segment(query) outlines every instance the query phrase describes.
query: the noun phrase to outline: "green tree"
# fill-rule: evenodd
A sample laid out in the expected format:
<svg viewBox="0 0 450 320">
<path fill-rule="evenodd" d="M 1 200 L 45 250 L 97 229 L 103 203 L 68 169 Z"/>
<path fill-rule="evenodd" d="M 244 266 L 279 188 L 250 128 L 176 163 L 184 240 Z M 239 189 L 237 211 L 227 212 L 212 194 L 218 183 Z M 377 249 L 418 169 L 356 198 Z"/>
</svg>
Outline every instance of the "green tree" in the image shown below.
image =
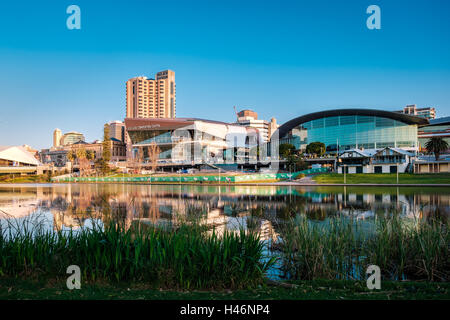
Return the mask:
<svg viewBox="0 0 450 320">
<path fill-rule="evenodd" d="M 95 154 L 93 150 L 87 150 L 86 153 L 86 158 L 91 161 L 92 160 L 96 159 L 95 158 Z"/>
<path fill-rule="evenodd" d="M 312 142 L 306 146 L 306 153 L 321 156 L 325 153 L 325 144 L 321 142 Z"/>
<path fill-rule="evenodd" d="M 87 153 L 85 149 L 83 148 L 78 148 L 75 153 L 76 154 L 76 158 L 79 160 L 86 159 L 87 155 Z"/>
<path fill-rule="evenodd" d="M 76 158 L 76 153 L 74 151 L 70 150 L 69 150 L 67 154 L 67 158 L 69 161 L 73 163 L 73 162 Z"/>
<path fill-rule="evenodd" d="M 291 154 L 286 157 L 288 167 L 290 171 L 294 172 L 298 171 L 305 170 L 309 167 L 308 166 L 307 162 L 303 160 L 303 158 L 298 155 L 294 154 Z"/>
<path fill-rule="evenodd" d="M 441 153 L 449 149 L 449 144 L 444 140 L 440 137 L 432 137 L 426 142 L 425 147 L 426 148 L 428 152 L 434 153 L 435 157 L 435 160 L 438 161 Z"/>
<path fill-rule="evenodd" d="M 51 169 L 47 171 L 47 175 L 46 178 L 47 182 L 51 182 L 52 175 L 52 171 Z M 53 170 L 53 167 L 52 168 Z"/>
<path fill-rule="evenodd" d="M 109 130 L 109 127 L 106 123 L 104 127 L 104 132 L 102 146 L 102 156 L 103 160 L 108 164 L 111 159 L 111 142 Z"/>
<path fill-rule="evenodd" d="M 279 155 L 283 158 L 285 159 L 291 154 L 295 151 L 295 146 L 291 144 L 287 143 L 282 143 L 284 144 L 280 144 L 279 149 Z"/>
<path fill-rule="evenodd" d="M 108 173 L 110 170 L 109 163 L 111 159 L 111 141 L 109 133 L 109 127 L 106 123 L 104 127 L 104 132 L 102 146 L 102 158 L 96 161 L 95 166 L 98 169 L 104 174 Z"/>
</svg>

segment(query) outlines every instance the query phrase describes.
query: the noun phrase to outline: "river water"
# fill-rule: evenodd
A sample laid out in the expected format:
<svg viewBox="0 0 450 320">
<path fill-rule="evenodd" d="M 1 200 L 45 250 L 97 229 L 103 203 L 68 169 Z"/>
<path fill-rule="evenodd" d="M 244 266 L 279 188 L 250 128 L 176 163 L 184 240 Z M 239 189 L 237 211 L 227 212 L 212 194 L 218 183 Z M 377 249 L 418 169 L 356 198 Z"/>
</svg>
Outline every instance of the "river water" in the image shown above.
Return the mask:
<svg viewBox="0 0 450 320">
<path fill-rule="evenodd" d="M 242 227 L 255 229 L 259 231 L 263 240 L 275 239 L 278 233 L 277 226 L 284 221 L 301 213 L 313 221 L 322 222 L 335 215 L 350 216 L 370 222 L 377 215 L 395 212 L 406 219 L 427 219 L 437 216 L 447 219 L 450 217 L 450 188 L 428 187 L 338 187 L 304 186 L 248 186 L 232 185 L 220 186 L 194 185 L 144 185 L 117 183 L 115 184 L 8 184 L 0 185 L 0 225 L 3 231 L 12 228 L 12 222 L 21 224 L 39 220 L 41 227 L 51 230 L 75 230 L 113 218 L 129 225 L 134 223 L 171 225 L 201 213 L 203 222 L 215 228 L 216 232 L 235 231 Z"/>
</svg>

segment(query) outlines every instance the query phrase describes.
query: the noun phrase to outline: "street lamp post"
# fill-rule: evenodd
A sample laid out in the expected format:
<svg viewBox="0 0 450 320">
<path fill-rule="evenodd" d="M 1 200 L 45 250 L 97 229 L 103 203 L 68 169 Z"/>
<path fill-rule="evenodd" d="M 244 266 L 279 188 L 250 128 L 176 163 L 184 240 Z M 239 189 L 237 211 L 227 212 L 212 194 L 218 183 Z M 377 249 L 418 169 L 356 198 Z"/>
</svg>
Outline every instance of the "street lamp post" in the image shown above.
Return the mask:
<svg viewBox="0 0 450 320">
<path fill-rule="evenodd" d="M 346 166 L 344 163 L 343 167 L 344 173 L 344 184 L 346 184 Z"/>
</svg>

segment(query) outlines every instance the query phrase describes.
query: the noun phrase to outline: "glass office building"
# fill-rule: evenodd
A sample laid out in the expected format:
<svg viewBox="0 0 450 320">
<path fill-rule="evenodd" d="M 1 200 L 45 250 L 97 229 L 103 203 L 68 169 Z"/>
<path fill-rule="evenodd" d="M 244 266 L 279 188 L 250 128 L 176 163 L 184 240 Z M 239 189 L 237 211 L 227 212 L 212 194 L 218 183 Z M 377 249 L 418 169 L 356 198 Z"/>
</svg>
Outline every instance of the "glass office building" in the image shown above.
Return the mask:
<svg viewBox="0 0 450 320">
<path fill-rule="evenodd" d="M 388 147 L 401 148 L 415 150 L 418 148 L 418 138 L 417 136 L 418 126 L 428 123 L 428 120 L 412 116 L 391 112 L 377 110 L 361 109 L 342 109 L 319 112 L 306 115 L 289 121 L 279 128 L 280 143 L 291 143 L 298 149 L 304 149 L 306 145 L 312 142 L 320 142 L 324 143 L 328 151 L 346 150 L 353 149 L 376 149 Z"/>
<path fill-rule="evenodd" d="M 250 150 L 255 150 L 262 137 L 256 128 L 247 128 L 222 122 L 192 118 L 125 118 L 125 124 L 131 145 L 132 157 L 136 157 L 138 151 L 142 149 L 144 161 L 148 159 L 151 145 L 156 144 L 159 150 L 158 159 L 165 162 L 188 163 L 218 163 L 248 160 L 252 154 Z"/>
</svg>

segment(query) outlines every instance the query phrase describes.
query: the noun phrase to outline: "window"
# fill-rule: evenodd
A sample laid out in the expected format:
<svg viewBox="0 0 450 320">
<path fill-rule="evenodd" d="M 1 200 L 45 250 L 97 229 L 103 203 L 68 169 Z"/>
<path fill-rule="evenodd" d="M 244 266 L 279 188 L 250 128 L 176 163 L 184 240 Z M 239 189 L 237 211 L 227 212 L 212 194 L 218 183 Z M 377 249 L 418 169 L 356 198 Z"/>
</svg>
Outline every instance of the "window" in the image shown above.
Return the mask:
<svg viewBox="0 0 450 320">
<path fill-rule="evenodd" d="M 377 143 L 377 148 L 395 147 L 395 142 L 379 142 L 381 143 Z"/>
<path fill-rule="evenodd" d="M 374 173 L 379 174 L 383 173 L 382 172 L 382 167 L 380 166 L 375 166 L 374 169 Z"/>
<path fill-rule="evenodd" d="M 375 118 L 370 116 L 357 116 L 357 122 L 360 123 L 373 123 L 375 120 Z"/>
<path fill-rule="evenodd" d="M 386 118 L 381 118 L 377 117 L 375 123 L 376 123 L 376 127 L 389 127 L 394 126 L 394 120 Z"/>
<path fill-rule="evenodd" d="M 342 125 L 355 124 L 356 122 L 356 116 L 341 116 L 340 119 L 340 124 Z"/>
<path fill-rule="evenodd" d="M 327 127 L 338 126 L 339 124 L 339 117 L 327 117 L 329 118 L 325 118 L 325 127 Z"/>
<path fill-rule="evenodd" d="M 319 128 L 323 128 L 324 126 L 324 120 L 323 118 L 321 119 L 313 120 L 312 122 L 312 126 L 314 129 Z"/>
</svg>

